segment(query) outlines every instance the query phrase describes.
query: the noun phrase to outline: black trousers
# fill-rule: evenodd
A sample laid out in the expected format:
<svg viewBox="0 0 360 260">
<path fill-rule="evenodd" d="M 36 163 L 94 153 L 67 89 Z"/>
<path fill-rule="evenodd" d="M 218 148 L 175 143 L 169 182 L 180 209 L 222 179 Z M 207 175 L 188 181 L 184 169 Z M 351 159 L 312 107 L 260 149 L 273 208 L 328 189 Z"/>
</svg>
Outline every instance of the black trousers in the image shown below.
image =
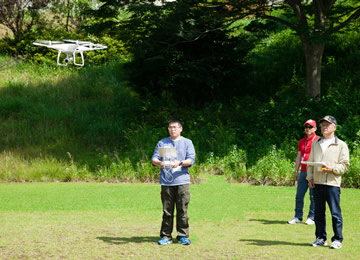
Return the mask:
<svg viewBox="0 0 360 260">
<path fill-rule="evenodd" d="M 189 227 L 187 211 L 190 200 L 189 184 L 184 185 L 174 186 L 161 186 L 161 197 L 163 208 L 163 212 L 162 223 L 160 233 L 160 237 L 170 239 L 172 239 L 173 224 L 174 218 L 174 211 L 176 206 L 176 228 L 178 237 L 181 236 L 189 237 Z"/>
</svg>

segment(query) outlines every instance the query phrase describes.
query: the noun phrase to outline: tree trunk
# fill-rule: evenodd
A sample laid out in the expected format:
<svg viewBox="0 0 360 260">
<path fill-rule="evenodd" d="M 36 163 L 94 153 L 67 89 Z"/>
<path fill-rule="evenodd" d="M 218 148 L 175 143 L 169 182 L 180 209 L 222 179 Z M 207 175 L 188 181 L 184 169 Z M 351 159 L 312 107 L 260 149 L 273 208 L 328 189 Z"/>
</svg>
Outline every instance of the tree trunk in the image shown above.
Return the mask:
<svg viewBox="0 0 360 260">
<path fill-rule="evenodd" d="M 306 69 L 306 93 L 310 95 L 315 98 L 320 99 L 321 91 L 321 69 L 322 59 L 324 51 L 325 45 L 324 43 L 313 43 L 313 44 L 306 40 L 302 40 L 302 44 L 304 52 L 305 57 Z"/>
<path fill-rule="evenodd" d="M 69 22 L 71 13 L 71 9 L 70 4 L 71 6 L 71 1 L 69 0 L 67 2 L 66 11 L 67 9 L 66 24 L 65 28 L 66 26 L 66 31 L 69 32 Z"/>
</svg>

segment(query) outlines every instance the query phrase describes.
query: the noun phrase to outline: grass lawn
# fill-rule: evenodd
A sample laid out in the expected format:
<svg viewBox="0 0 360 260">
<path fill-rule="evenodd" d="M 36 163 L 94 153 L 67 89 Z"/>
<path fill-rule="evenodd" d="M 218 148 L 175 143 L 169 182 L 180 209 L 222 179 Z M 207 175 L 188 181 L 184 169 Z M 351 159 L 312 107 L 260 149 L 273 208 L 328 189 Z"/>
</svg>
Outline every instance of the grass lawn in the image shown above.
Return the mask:
<svg viewBox="0 0 360 260">
<path fill-rule="evenodd" d="M 156 184 L 74 183 L 0 183 L 0 259 L 119 259 L 124 258 L 149 259 L 286 259 L 360 259 L 360 190 L 350 189 L 343 189 L 341 197 L 344 222 L 344 239 L 343 248 L 339 250 L 332 250 L 328 247 L 314 248 L 309 245 L 315 240 L 314 227 L 301 224 L 289 225 L 285 222 L 294 216 L 295 187 L 252 186 L 241 184 L 228 184 L 222 176 L 205 175 L 201 184 L 191 186 L 191 202 L 189 208 L 191 246 L 175 244 L 164 246 L 157 245 L 161 219 L 160 185 Z M 327 216 L 328 240 L 333 235 L 329 210 Z M 307 193 L 305 207 L 309 206 Z"/>
</svg>

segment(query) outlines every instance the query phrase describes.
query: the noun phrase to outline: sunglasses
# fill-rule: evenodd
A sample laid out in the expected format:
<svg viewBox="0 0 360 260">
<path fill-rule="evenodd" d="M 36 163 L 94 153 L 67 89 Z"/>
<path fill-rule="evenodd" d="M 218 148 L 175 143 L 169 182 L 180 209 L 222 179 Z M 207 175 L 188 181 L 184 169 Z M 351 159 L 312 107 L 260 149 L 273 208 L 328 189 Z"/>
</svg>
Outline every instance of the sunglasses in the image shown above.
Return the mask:
<svg viewBox="0 0 360 260">
<path fill-rule="evenodd" d="M 314 128 L 314 127 L 310 125 L 307 125 L 303 128 L 307 128 L 310 129 Z"/>
</svg>

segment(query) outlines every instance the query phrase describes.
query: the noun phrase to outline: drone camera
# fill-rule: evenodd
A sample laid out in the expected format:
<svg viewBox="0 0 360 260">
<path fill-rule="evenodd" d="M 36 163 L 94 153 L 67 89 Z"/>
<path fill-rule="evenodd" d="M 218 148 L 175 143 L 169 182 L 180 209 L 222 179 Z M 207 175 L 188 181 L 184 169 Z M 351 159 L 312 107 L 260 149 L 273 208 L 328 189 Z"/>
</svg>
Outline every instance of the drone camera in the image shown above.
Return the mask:
<svg viewBox="0 0 360 260">
<path fill-rule="evenodd" d="M 66 57 L 64 60 L 65 63 L 68 63 L 73 61 L 73 58 L 71 57 Z"/>
</svg>

